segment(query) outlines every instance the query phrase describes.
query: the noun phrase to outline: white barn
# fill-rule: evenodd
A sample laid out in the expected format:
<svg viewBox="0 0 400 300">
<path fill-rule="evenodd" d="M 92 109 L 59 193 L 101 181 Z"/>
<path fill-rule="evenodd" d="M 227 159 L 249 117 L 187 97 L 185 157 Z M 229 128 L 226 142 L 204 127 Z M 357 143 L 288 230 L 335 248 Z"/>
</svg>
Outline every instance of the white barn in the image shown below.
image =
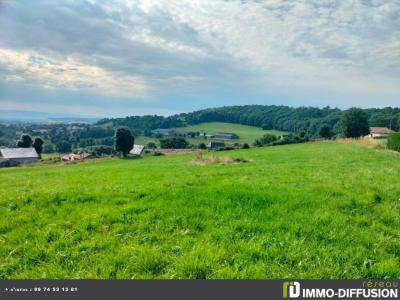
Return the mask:
<svg viewBox="0 0 400 300">
<path fill-rule="evenodd" d="M 39 156 L 38 154 L 34 148 L 0 148 L 0 156 L 1 158 L 15 162 L 22 163 L 33 163 L 38 161 L 39 160 Z"/>
<path fill-rule="evenodd" d="M 144 149 L 144 145 L 141 145 L 135 144 L 132 149 L 129 153 L 129 155 L 136 156 L 138 156 L 142 155 Z"/>
</svg>

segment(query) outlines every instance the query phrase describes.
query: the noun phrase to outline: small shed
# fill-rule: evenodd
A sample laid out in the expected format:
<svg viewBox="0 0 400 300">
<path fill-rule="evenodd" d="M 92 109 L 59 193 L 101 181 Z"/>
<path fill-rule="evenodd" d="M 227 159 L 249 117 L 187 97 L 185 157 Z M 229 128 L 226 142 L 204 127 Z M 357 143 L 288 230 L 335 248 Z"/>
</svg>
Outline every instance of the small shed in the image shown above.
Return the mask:
<svg viewBox="0 0 400 300">
<path fill-rule="evenodd" d="M 218 149 L 223 148 L 225 147 L 225 143 L 224 142 L 212 141 L 213 142 L 209 142 L 207 145 L 207 148 L 212 149 Z"/>
<path fill-rule="evenodd" d="M 20 163 L 34 163 L 38 161 L 39 160 L 39 156 L 35 149 L 32 147 L 30 148 L 0 148 L 0 157 L 1 157 L 8 160 Z"/>
<path fill-rule="evenodd" d="M 139 156 L 143 153 L 144 147 L 144 145 L 140 145 L 136 144 L 137 145 L 134 145 L 132 149 L 129 153 L 129 155 L 134 156 Z"/>
</svg>

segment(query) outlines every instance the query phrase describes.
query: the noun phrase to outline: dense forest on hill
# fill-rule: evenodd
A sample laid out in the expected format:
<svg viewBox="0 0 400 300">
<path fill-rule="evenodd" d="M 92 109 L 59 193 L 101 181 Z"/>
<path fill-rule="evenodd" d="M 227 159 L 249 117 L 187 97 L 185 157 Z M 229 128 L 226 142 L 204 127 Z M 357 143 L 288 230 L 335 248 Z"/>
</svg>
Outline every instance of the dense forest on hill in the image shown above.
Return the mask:
<svg viewBox="0 0 400 300">
<path fill-rule="evenodd" d="M 246 106 L 235 106 L 207 109 L 191 113 L 186 116 L 186 120 L 189 124 L 193 124 L 212 121 L 217 121 L 244 124 L 245 125 L 261 127 L 264 129 L 272 129 L 296 132 L 305 131 L 311 134 L 316 133 L 322 123 L 326 123 L 333 128 L 340 120 L 341 112 L 339 109 L 333 109 L 329 107 L 323 108 L 305 107 L 295 108 L 284 106 L 274 106 L 252 105 Z"/>
<path fill-rule="evenodd" d="M 168 128 L 179 127 L 207 122 L 226 122 L 261 127 L 264 129 L 271 129 L 295 132 L 305 132 L 312 136 L 316 135 L 321 125 L 326 124 L 330 126 L 334 132 L 339 133 L 339 122 L 343 111 L 337 108 L 323 107 L 325 108 L 309 107 L 301 107 L 295 108 L 286 106 L 246 105 L 244 106 L 229 106 L 217 108 L 211 108 L 197 111 L 185 114 L 176 115 L 168 117 L 156 116 L 131 117 L 111 119 L 103 119 L 97 124 L 111 124 L 114 126 L 127 126 L 134 130 L 136 134 L 142 134 L 146 135 L 150 130 L 157 128 Z M 377 126 L 388 127 L 396 130 L 400 130 L 400 108 L 393 108 L 389 107 L 381 109 L 374 108 L 365 110 L 369 116 L 370 126 Z"/>
</svg>

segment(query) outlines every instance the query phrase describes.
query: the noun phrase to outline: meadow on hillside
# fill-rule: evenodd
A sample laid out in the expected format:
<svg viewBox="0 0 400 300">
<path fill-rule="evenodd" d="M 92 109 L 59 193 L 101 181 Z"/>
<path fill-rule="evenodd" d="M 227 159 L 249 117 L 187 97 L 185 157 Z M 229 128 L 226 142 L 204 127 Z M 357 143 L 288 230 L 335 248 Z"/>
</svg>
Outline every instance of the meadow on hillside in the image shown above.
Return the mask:
<svg viewBox="0 0 400 300">
<path fill-rule="evenodd" d="M 193 164 L 194 154 L 175 155 L 122 160 L 118 159 L 98 160 L 75 164 L 37 165 L 0 170 L 0 279 L 30 278 L 263 278 L 400 278 L 400 156 L 391 153 L 367 148 L 359 145 L 334 142 L 312 143 L 209 153 L 205 152 L 205 156 L 244 158 L 247 162 L 219 164 Z"/>
<path fill-rule="evenodd" d="M 195 125 L 191 125 L 183 127 L 174 128 L 175 130 L 182 131 L 205 132 L 210 134 L 212 133 L 223 132 L 234 133 L 238 135 L 240 139 L 205 139 L 202 137 L 190 138 L 186 137 L 185 139 L 190 143 L 194 145 L 198 145 L 200 143 L 207 143 L 214 140 L 220 140 L 224 141 L 229 144 L 238 143 L 246 143 L 251 144 L 255 142 L 255 140 L 260 138 L 267 133 L 272 134 L 279 136 L 280 135 L 287 134 L 287 132 L 275 130 L 264 130 L 258 127 L 250 126 L 239 124 L 228 123 L 222 122 L 209 122 Z M 147 145 L 147 143 L 152 142 L 156 143 L 158 146 L 159 142 L 158 139 L 150 137 L 142 136 L 135 137 L 135 144 L 140 144 Z"/>
<path fill-rule="evenodd" d="M 258 127 L 250 126 L 246 125 L 229 123 L 221 122 L 208 122 L 195 125 L 191 125 L 184 127 L 175 129 L 182 131 L 188 131 L 199 132 L 214 133 L 221 132 L 234 133 L 238 135 L 240 139 L 228 140 L 224 140 L 232 143 L 238 142 L 239 143 L 246 143 L 251 144 L 257 139 L 261 138 L 266 133 L 273 134 L 278 136 L 280 135 L 287 134 L 287 132 L 275 130 L 264 130 Z M 195 144 L 195 143 L 204 142 L 203 138 L 190 139 L 189 137 L 188 141 Z"/>
</svg>

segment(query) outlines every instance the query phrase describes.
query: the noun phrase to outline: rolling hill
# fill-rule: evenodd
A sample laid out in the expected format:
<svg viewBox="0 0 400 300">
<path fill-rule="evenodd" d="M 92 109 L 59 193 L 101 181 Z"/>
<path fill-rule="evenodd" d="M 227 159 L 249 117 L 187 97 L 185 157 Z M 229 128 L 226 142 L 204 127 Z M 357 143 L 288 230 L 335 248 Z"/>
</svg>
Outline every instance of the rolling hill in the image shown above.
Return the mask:
<svg viewBox="0 0 400 300">
<path fill-rule="evenodd" d="M 399 212 L 400 206 L 400 157 L 392 153 L 370 149 L 358 145 L 335 142 L 319 142 L 283 146 L 219 152 L 205 152 L 205 163 L 192 163 L 196 153 L 165 156 L 149 156 L 139 159 L 106 159 L 74 164 L 35 165 L 0 170 L 0 279 L 32 278 L 300 278 L 398 278 L 400 274 Z"/>
</svg>

